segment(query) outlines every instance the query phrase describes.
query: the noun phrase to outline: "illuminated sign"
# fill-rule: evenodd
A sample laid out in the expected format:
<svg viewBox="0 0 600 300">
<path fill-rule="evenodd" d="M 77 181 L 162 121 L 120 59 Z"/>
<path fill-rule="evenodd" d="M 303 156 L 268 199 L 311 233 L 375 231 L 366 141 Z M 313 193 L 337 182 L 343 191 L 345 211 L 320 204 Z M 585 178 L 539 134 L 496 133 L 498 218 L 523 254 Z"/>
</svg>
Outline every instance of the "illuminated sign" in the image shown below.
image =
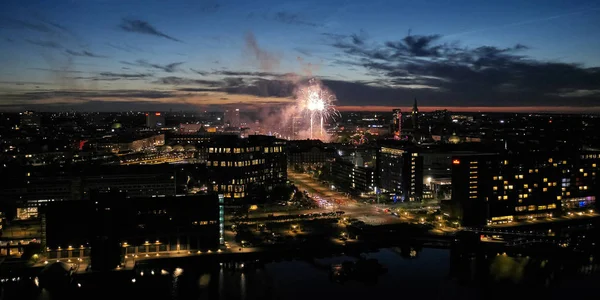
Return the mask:
<svg viewBox="0 0 600 300">
<path fill-rule="evenodd" d="M 161 114 L 162 113 L 158 112 L 154 114 L 157 116 L 160 116 Z"/>
<path fill-rule="evenodd" d="M 460 164 L 460 160 L 456 159 L 455 159 L 451 162 L 456 165 Z"/>
</svg>

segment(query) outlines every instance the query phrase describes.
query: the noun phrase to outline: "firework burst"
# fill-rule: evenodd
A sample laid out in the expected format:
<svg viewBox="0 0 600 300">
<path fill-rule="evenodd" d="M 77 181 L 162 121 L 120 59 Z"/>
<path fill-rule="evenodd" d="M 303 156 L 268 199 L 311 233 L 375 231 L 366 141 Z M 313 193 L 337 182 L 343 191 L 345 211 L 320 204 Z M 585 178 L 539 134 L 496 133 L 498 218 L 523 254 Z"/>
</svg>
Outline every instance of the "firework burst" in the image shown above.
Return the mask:
<svg viewBox="0 0 600 300">
<path fill-rule="evenodd" d="M 310 138 L 312 139 L 315 133 L 314 130 L 314 123 L 319 122 L 318 134 L 320 138 L 324 138 L 324 122 L 339 116 L 339 112 L 335 108 L 334 103 L 336 99 L 335 95 L 329 91 L 316 80 L 314 78 L 309 81 L 307 85 L 299 88 L 297 94 L 299 102 L 300 110 L 309 116 L 310 122 Z"/>
</svg>

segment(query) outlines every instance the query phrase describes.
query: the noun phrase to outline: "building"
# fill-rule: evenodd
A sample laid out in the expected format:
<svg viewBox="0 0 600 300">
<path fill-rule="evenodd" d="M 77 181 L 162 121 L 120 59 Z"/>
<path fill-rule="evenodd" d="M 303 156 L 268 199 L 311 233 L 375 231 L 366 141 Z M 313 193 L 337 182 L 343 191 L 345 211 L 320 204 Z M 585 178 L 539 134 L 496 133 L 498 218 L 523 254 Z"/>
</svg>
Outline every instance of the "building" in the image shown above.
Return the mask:
<svg viewBox="0 0 600 300">
<path fill-rule="evenodd" d="M 32 111 L 24 111 L 26 112 L 20 113 L 20 126 L 23 127 L 40 127 L 41 125 L 41 116 L 38 114 Z"/>
<path fill-rule="evenodd" d="M 7 171 L 13 175 L 0 183 L 0 208 L 11 220 L 15 218 L 24 219 L 38 217 L 38 208 L 55 202 L 70 201 L 89 199 L 90 195 L 95 192 L 103 193 L 122 192 L 129 198 L 148 197 L 166 197 L 176 195 L 176 165 L 132 165 L 130 166 L 87 166 L 80 168 L 68 168 L 36 167 L 20 168 Z"/>
<path fill-rule="evenodd" d="M 123 166 L 119 168 L 104 168 L 103 172 L 88 172 L 83 174 L 81 178 L 82 186 L 82 198 L 87 199 L 91 193 L 96 192 L 102 193 L 119 192 L 124 193 L 128 198 L 151 197 L 163 197 L 176 195 L 176 174 L 174 168 L 169 166 L 153 165 L 136 165 L 132 166 Z"/>
<path fill-rule="evenodd" d="M 129 257 L 136 255 L 148 255 L 158 256 L 169 251 L 198 251 L 217 250 L 223 243 L 223 219 L 222 199 L 215 195 L 155 198 L 145 198 L 131 199 L 120 193 L 94 194 L 89 201 L 70 201 L 53 203 L 44 209 L 45 229 L 45 241 L 48 257 L 52 259 L 65 258 L 75 258 L 91 256 L 93 269 L 113 269 Z"/>
<path fill-rule="evenodd" d="M 88 147 L 94 148 L 98 151 L 105 152 L 119 153 L 130 152 L 137 152 L 156 148 L 157 146 L 161 146 L 165 144 L 165 138 L 164 134 L 153 135 L 147 135 L 141 136 L 137 135 L 131 136 L 113 136 L 101 139 L 91 143 L 90 142 Z"/>
<path fill-rule="evenodd" d="M 464 226 L 480 226 L 538 219 L 542 220 L 558 216 L 571 210 L 579 211 L 592 209 L 598 194 L 597 182 L 598 160 L 598 153 L 543 153 L 536 152 L 528 154 L 511 155 L 493 154 L 477 154 L 453 158 L 451 215 L 458 217 Z"/>
<path fill-rule="evenodd" d="M 160 128 L 165 126 L 165 118 L 163 114 L 159 112 L 154 112 L 156 113 L 146 113 L 146 127 L 153 128 Z"/>
<path fill-rule="evenodd" d="M 182 133 L 186 134 L 187 133 L 196 133 L 200 131 L 204 131 L 203 124 L 183 124 L 183 123 L 179 125 L 179 132 Z"/>
<path fill-rule="evenodd" d="M 302 167 L 322 165 L 333 160 L 336 150 L 319 140 L 296 140 L 287 142 L 288 160 L 288 165 Z"/>
<path fill-rule="evenodd" d="M 402 135 L 402 113 L 401 109 L 394 109 L 393 112 L 391 127 L 390 133 L 392 133 L 393 134 L 395 138 L 401 139 Z"/>
<path fill-rule="evenodd" d="M 413 130 L 416 132 L 420 129 L 419 118 L 419 112 L 417 104 L 417 100 L 415 97 L 411 115 L 412 125 Z"/>
<path fill-rule="evenodd" d="M 226 127 L 236 128 L 240 128 L 241 125 L 240 120 L 240 110 L 238 109 L 226 109 L 224 115 L 224 123 Z"/>
<path fill-rule="evenodd" d="M 223 195 L 227 202 L 251 201 L 252 194 L 259 195 L 264 191 L 270 191 L 274 187 L 287 182 L 287 166 L 286 141 L 270 136 L 252 135 L 247 138 L 242 138 L 232 135 L 223 135 L 215 138 L 208 149 L 207 162 L 209 186 L 209 191 Z"/>
<path fill-rule="evenodd" d="M 338 158 L 331 166 L 334 184 L 336 189 L 348 192 L 352 194 L 358 195 L 366 193 L 373 193 L 375 189 L 375 169 L 371 167 L 366 167 L 362 165 L 358 165 L 346 160 Z"/>
<path fill-rule="evenodd" d="M 401 201 L 418 201 L 422 200 L 423 192 L 423 157 L 417 152 L 399 147 L 388 146 L 380 148 L 377 153 L 377 176 L 378 192 L 387 195 L 396 202 L 399 196 Z"/>
</svg>

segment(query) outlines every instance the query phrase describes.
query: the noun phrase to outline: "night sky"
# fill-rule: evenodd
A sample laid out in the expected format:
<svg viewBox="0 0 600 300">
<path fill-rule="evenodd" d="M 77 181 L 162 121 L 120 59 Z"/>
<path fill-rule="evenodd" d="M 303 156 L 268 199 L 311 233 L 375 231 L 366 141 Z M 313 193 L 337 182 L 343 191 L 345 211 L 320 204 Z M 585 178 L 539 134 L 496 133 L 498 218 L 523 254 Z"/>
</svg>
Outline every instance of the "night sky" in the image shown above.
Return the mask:
<svg viewBox="0 0 600 300">
<path fill-rule="evenodd" d="M 246 109 L 272 107 L 289 103 L 295 87 L 307 77 L 317 77 L 338 96 L 338 108 L 382 111 L 397 107 L 410 107 L 416 96 L 422 109 L 446 108 L 454 110 L 600 112 L 600 1 L 561 0 L 530 1 L 516 0 L 490 1 L 473 0 L 357 1 L 280 1 L 68 0 L 60 1 L 2 0 L 0 4 L 0 110 L 97 110 L 104 111 L 141 110 L 218 110 L 229 104 Z"/>
</svg>

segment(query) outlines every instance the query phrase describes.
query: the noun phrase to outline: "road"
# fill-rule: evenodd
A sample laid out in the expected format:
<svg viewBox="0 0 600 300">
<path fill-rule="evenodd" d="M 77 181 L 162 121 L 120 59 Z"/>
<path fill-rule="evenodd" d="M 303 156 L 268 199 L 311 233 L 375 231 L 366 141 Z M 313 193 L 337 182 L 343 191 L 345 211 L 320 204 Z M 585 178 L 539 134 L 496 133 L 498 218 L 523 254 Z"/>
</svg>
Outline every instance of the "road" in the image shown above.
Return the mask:
<svg viewBox="0 0 600 300">
<path fill-rule="evenodd" d="M 345 211 L 344 217 L 355 218 L 360 220 L 368 224 L 377 225 L 403 222 L 407 222 L 408 220 L 394 216 L 388 213 L 382 211 L 387 207 L 383 205 L 371 205 L 362 203 L 350 198 L 343 193 L 334 190 L 318 182 L 306 174 L 292 172 L 288 170 L 288 179 L 294 183 L 299 189 L 308 192 L 313 199 L 323 199 L 320 203 L 320 207 L 315 209 L 299 211 L 290 211 L 273 213 L 274 215 L 291 214 L 318 213 L 337 211 Z"/>
</svg>

